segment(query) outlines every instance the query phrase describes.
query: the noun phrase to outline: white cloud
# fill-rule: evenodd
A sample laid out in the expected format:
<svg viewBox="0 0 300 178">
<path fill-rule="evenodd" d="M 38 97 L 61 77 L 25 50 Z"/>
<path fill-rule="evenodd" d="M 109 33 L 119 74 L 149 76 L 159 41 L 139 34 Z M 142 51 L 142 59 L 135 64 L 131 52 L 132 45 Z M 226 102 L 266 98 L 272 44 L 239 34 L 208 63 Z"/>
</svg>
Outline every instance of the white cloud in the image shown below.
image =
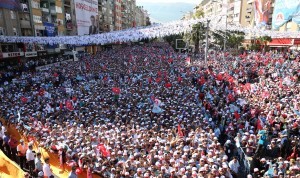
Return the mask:
<svg viewBox="0 0 300 178">
<path fill-rule="evenodd" d="M 199 4 L 201 0 L 162 0 L 164 1 L 160 0 L 136 0 L 137 4 L 145 2 L 160 3 L 171 3 L 182 2 L 194 4 Z"/>
</svg>

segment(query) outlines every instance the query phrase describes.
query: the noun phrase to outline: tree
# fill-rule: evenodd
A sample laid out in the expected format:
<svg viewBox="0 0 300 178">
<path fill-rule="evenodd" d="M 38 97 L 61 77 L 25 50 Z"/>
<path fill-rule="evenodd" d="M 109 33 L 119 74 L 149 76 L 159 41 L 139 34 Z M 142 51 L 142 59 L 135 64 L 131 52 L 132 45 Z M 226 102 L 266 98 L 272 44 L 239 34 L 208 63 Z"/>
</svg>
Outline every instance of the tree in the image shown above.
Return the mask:
<svg viewBox="0 0 300 178">
<path fill-rule="evenodd" d="M 216 31 L 212 33 L 213 37 L 215 41 L 215 44 L 219 45 L 223 50 L 224 46 L 224 40 L 226 37 L 226 46 L 231 48 L 235 48 L 237 50 L 240 45 L 241 47 L 241 45 L 244 40 L 244 34 L 243 32 L 235 31 L 228 31 L 227 30 L 226 35 L 224 31 Z"/>
<path fill-rule="evenodd" d="M 176 39 L 183 39 L 183 34 L 173 34 L 175 35 L 171 35 L 163 37 L 164 40 L 170 44 L 173 48 L 174 49 L 176 49 Z"/>
<path fill-rule="evenodd" d="M 263 53 L 265 53 L 265 49 L 267 45 L 267 43 L 272 41 L 272 38 L 269 36 L 263 36 L 258 39 L 263 46 Z"/>
<path fill-rule="evenodd" d="M 202 23 L 198 23 L 192 26 L 192 31 L 188 33 L 185 33 L 184 38 L 186 42 L 190 43 L 190 42 L 194 44 L 195 48 L 195 53 L 199 53 L 200 40 L 204 40 L 205 38 L 205 34 L 206 28 L 204 24 Z M 203 11 L 199 10 L 198 10 L 194 13 L 193 18 L 196 19 L 203 17 L 204 13 Z"/>
</svg>

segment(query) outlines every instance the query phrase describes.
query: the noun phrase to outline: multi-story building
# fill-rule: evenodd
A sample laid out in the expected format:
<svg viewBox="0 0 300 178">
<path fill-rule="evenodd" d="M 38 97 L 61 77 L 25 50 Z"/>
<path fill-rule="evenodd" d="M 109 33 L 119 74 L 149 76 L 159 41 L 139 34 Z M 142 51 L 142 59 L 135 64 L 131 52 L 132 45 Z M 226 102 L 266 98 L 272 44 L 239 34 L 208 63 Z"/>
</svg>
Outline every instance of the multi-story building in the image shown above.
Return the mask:
<svg viewBox="0 0 300 178">
<path fill-rule="evenodd" d="M 119 0 L 114 0 L 114 7 L 113 11 L 114 17 L 113 23 L 114 21 L 114 30 L 122 30 L 122 13 L 121 9 L 122 11 L 121 2 L 123 1 Z"/>
<path fill-rule="evenodd" d="M 135 10 L 135 14 L 136 14 L 135 18 L 136 26 L 143 26 L 145 25 L 144 20 L 144 16 L 143 7 L 141 6 L 137 6 Z"/>
<path fill-rule="evenodd" d="M 78 18 L 77 6 L 78 0 L 18 0 L 20 4 L 15 7 L 6 6 L 0 3 L 0 35 L 17 36 L 41 36 L 84 35 L 78 33 Z M 98 4 L 98 12 L 95 16 L 95 26 L 98 28 L 95 33 L 101 33 L 116 30 L 120 30 L 150 24 L 149 15 L 142 7 L 136 7 L 136 0 L 97 0 Z M 17 57 L 22 56 L 37 56 L 41 50 L 43 55 L 46 50 L 51 53 L 55 52 L 59 52 L 67 46 L 55 45 L 23 44 L 9 44 L 0 44 L 0 48 L 1 56 Z M 14 52 L 14 54 L 5 54 L 8 52 Z M 32 53 L 29 55 L 25 55 L 30 52 Z"/>
<path fill-rule="evenodd" d="M 122 13 L 122 29 L 126 29 L 134 27 L 136 25 L 135 22 L 135 18 L 134 18 L 136 14 L 135 15 L 135 10 L 136 4 L 135 0 L 123 0 L 122 3 L 122 9 L 121 7 Z"/>
</svg>

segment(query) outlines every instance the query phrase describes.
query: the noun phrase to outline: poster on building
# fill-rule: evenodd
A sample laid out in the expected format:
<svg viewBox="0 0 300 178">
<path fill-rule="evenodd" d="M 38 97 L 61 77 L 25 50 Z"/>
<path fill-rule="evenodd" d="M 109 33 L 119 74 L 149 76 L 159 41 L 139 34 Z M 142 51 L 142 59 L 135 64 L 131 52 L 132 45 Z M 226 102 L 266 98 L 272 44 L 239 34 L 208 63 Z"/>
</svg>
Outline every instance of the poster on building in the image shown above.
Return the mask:
<svg viewBox="0 0 300 178">
<path fill-rule="evenodd" d="M 51 37 L 55 36 L 55 28 L 53 23 L 49 23 L 45 22 L 43 24 L 45 28 L 46 36 Z"/>
<path fill-rule="evenodd" d="M 97 34 L 99 28 L 97 24 L 98 18 L 97 20 L 98 14 L 98 1 L 96 0 L 74 0 L 76 17 L 76 21 L 77 25 L 78 35 L 88 35 Z"/>
<path fill-rule="evenodd" d="M 20 10 L 21 8 L 19 0 L 0 0 L 0 8 L 2 8 L 14 10 Z"/>
<path fill-rule="evenodd" d="M 45 35 L 49 37 L 53 37 L 56 36 L 56 32 L 55 27 L 53 23 L 49 23 L 45 22 L 43 24 L 45 28 L 45 33 L 46 33 Z M 58 45 L 57 44 L 53 45 L 55 44 L 48 44 L 48 48 L 56 48 Z"/>
<path fill-rule="evenodd" d="M 261 28 L 266 26 L 269 20 L 270 15 L 271 11 L 272 0 L 255 0 L 255 6 L 254 4 L 255 12 L 255 23 L 256 27 Z"/>
<path fill-rule="evenodd" d="M 298 24 L 299 26 L 300 24 L 300 4 L 299 6 L 300 2 L 299 0 L 298 9 L 295 11 L 297 12 L 293 14 L 293 16 L 292 21 Z"/>
<path fill-rule="evenodd" d="M 290 20 L 296 21 L 300 18 L 296 15 L 299 13 L 300 9 L 300 1 L 290 0 L 276 0 L 274 9 L 273 13 L 272 22 L 272 29 L 277 29 L 283 25 Z"/>
</svg>

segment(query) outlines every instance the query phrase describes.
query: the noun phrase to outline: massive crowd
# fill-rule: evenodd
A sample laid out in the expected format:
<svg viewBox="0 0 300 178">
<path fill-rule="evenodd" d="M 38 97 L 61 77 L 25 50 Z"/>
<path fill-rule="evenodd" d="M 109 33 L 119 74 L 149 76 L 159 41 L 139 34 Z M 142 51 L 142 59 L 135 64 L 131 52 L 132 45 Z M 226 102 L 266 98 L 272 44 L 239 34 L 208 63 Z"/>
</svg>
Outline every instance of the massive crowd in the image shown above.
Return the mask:
<svg viewBox="0 0 300 178">
<path fill-rule="evenodd" d="M 131 46 L 98 53 L 94 55 L 85 54 L 79 61 L 62 63 L 36 71 L 24 71 L 12 82 L 5 83 L 0 89 L 1 112 L 7 123 L 3 123 L 0 132 L 0 148 L 32 176 L 53 176 L 47 159 L 43 164 L 38 150 L 32 150 L 32 142 L 26 143 L 15 139 L 6 132 L 6 127 L 14 126 L 31 140 L 38 141 L 39 146 L 57 154 L 60 159 L 62 171 L 66 166 L 72 167 L 71 178 L 84 172 L 90 178 L 94 173 L 104 177 L 143 177 L 147 178 L 176 177 L 224 177 L 228 178 L 249 177 L 298 177 L 300 165 L 299 150 L 299 121 L 300 113 L 298 104 L 300 99 L 298 78 L 299 72 L 299 58 L 290 61 L 286 53 L 270 52 L 263 54 L 256 51 L 235 56 L 225 53 L 225 61 L 220 54 L 215 61 L 212 55 L 206 65 L 201 59 L 190 61 L 187 55 L 175 53 L 169 45 L 164 43 L 151 43 L 139 46 Z M 245 171 L 247 166 L 241 163 L 250 160 L 249 172 Z M 243 160 L 241 154 L 247 155 Z M 293 52 L 296 57 L 298 52 Z"/>
</svg>

